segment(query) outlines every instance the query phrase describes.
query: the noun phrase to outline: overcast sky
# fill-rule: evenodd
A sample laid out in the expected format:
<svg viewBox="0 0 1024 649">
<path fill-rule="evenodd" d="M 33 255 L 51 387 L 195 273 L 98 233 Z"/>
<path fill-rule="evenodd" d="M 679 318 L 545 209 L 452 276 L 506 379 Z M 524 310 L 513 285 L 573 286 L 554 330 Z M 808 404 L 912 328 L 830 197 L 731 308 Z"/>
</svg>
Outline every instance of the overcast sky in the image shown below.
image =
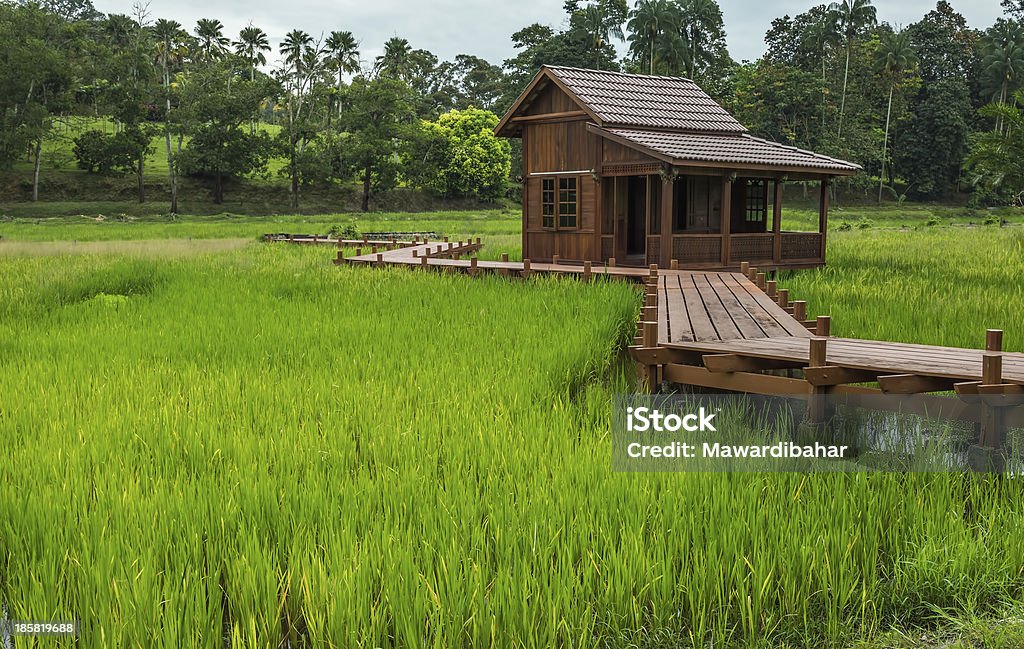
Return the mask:
<svg viewBox="0 0 1024 649">
<path fill-rule="evenodd" d="M 268 32 L 276 54 L 278 40 L 290 29 L 299 28 L 315 36 L 339 29 L 352 31 L 361 44 L 362 59 L 371 62 L 380 51 L 385 40 L 395 35 L 408 39 L 414 48 L 425 48 L 445 60 L 461 53 L 477 55 L 499 65 L 514 53 L 510 35 L 522 27 L 537 22 L 558 27 L 564 22 L 561 0 L 288 0 L 149 0 L 149 11 L 152 18 L 175 19 L 191 30 L 198 18 L 218 18 L 225 24 L 227 35 L 233 37 L 250 22 Z M 730 53 L 737 60 L 755 60 L 764 50 L 763 38 L 773 18 L 787 14 L 793 16 L 825 0 L 718 0 L 723 11 Z M 935 0 L 875 0 L 879 20 L 900 26 L 915 22 L 936 5 Z M 990 26 L 1001 12 L 998 0 L 952 0 L 953 7 L 963 14 L 972 28 Z M 132 13 L 133 0 L 94 0 L 97 9 L 106 13 Z M 620 56 L 626 46 L 616 43 Z"/>
</svg>

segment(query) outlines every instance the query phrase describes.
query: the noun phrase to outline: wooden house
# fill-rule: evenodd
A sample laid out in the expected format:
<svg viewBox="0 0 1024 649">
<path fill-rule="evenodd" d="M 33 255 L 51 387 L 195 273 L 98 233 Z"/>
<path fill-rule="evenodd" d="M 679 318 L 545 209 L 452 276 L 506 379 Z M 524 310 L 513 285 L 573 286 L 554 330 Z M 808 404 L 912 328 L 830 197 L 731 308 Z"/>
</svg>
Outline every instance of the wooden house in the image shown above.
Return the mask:
<svg viewBox="0 0 1024 649">
<path fill-rule="evenodd" d="M 497 135 L 522 138 L 523 194 L 523 257 L 533 261 L 568 260 L 606 261 L 613 258 L 620 265 L 658 264 L 668 268 L 675 259 L 684 268 L 735 268 L 744 260 L 762 268 L 816 267 L 824 264 L 829 182 L 832 177 L 856 174 L 859 165 L 755 137 L 690 79 L 544 66 L 495 128 Z M 782 224 L 782 189 L 785 179 L 820 182 L 818 220 L 801 231 L 787 231 Z"/>
</svg>

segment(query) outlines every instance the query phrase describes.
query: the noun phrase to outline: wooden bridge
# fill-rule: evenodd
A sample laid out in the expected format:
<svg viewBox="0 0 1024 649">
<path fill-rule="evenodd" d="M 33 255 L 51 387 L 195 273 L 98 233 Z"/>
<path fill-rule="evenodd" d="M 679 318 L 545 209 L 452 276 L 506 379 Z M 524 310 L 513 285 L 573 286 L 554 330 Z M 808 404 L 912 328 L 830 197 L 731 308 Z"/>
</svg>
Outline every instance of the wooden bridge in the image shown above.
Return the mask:
<svg viewBox="0 0 1024 649">
<path fill-rule="evenodd" d="M 907 411 L 975 422 L 979 428 L 979 449 L 994 449 L 1005 445 L 1007 429 L 1024 427 L 1024 354 L 1002 352 L 1002 331 L 986 331 L 986 350 L 831 337 L 829 316 L 806 320 L 806 302 L 790 302 L 788 292 L 745 263 L 740 273 L 683 271 L 662 273 L 652 266 L 646 281 L 645 303 L 636 340 L 630 351 L 639 366 L 642 380 L 653 388 L 665 382 L 720 390 L 811 398 L 828 395 L 840 396 L 848 403 L 868 404 L 875 395 L 918 395 L 897 404 Z M 931 394 L 943 392 L 955 392 L 957 399 Z M 811 409 L 812 418 L 824 414 Z"/>
<path fill-rule="evenodd" d="M 511 262 L 505 254 L 500 261 L 481 261 L 474 256 L 481 246 L 481 240 L 451 241 L 334 240 L 339 249 L 335 264 L 402 266 L 427 270 L 526 277 L 537 273 L 575 276 L 585 281 L 602 275 L 645 283 L 645 303 L 638 325 L 638 334 L 629 351 L 638 365 L 638 376 L 647 389 L 658 390 L 663 382 L 717 390 L 808 398 L 811 418 L 823 418 L 820 396 L 842 397 L 848 404 L 867 403 L 876 395 L 915 395 L 914 399 L 898 402 L 904 411 L 975 422 L 979 431 L 978 449 L 989 462 L 993 451 L 1005 446 L 1007 429 L 1024 427 L 1024 354 L 1002 352 L 1002 331 L 988 330 L 984 350 L 831 337 L 829 316 L 807 320 L 805 301 L 790 301 L 789 293 L 749 264 L 741 264 L 740 273 L 667 269 L 616 266 L 614 259 L 598 266 L 561 263 L 557 256 L 552 263 Z M 343 247 L 356 247 L 355 256 L 345 257 Z M 940 396 L 933 393 L 955 393 L 956 397 Z"/>
</svg>

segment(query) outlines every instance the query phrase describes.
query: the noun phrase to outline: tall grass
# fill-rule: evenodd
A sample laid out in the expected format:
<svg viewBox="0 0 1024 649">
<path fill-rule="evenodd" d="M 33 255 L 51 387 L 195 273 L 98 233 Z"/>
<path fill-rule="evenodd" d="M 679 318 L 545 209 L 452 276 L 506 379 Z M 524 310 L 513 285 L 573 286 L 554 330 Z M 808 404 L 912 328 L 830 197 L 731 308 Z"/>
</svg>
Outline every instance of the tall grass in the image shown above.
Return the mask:
<svg viewBox="0 0 1024 649">
<path fill-rule="evenodd" d="M 611 395 L 629 389 L 628 367 L 618 364 L 618 346 L 632 334 L 639 296 L 623 284 L 481 278 L 328 266 L 322 249 L 255 245 L 241 252 L 184 258 L 82 257 L 0 259 L 0 494 L 0 596 L 16 619 L 82 619 L 81 647 L 277 647 L 287 637 L 295 646 L 390 647 L 712 646 L 717 647 L 837 646 L 956 612 L 983 614 L 1021 597 L 1024 586 L 1024 489 L 1019 481 L 945 475 L 613 474 L 609 434 Z M 798 277 L 788 283 L 814 303 L 815 295 Z"/>
</svg>

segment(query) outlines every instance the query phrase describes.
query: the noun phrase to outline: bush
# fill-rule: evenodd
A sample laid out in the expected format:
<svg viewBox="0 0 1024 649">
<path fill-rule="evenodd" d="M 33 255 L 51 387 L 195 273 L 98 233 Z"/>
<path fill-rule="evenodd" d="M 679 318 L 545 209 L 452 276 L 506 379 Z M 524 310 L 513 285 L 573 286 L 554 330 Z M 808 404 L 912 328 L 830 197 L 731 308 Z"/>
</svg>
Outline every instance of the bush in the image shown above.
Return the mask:
<svg viewBox="0 0 1024 649">
<path fill-rule="evenodd" d="M 149 135 L 139 128 L 127 128 L 115 134 L 108 134 L 98 130 L 87 131 L 75 138 L 73 151 L 78 167 L 90 173 L 105 175 L 117 172 L 130 172 L 135 170 L 136 162 L 140 156 L 144 156 L 150 147 Z"/>
<path fill-rule="evenodd" d="M 874 226 L 873 220 L 862 217 L 858 222 L 856 227 L 861 230 L 870 228 Z"/>
<path fill-rule="evenodd" d="M 926 222 L 926 226 L 933 227 L 931 226 L 936 226 L 940 223 L 938 219 L 934 217 L 930 217 Z"/>
<path fill-rule="evenodd" d="M 852 230 L 852 226 L 848 221 L 843 221 L 835 228 L 839 231 L 847 231 Z"/>
</svg>

